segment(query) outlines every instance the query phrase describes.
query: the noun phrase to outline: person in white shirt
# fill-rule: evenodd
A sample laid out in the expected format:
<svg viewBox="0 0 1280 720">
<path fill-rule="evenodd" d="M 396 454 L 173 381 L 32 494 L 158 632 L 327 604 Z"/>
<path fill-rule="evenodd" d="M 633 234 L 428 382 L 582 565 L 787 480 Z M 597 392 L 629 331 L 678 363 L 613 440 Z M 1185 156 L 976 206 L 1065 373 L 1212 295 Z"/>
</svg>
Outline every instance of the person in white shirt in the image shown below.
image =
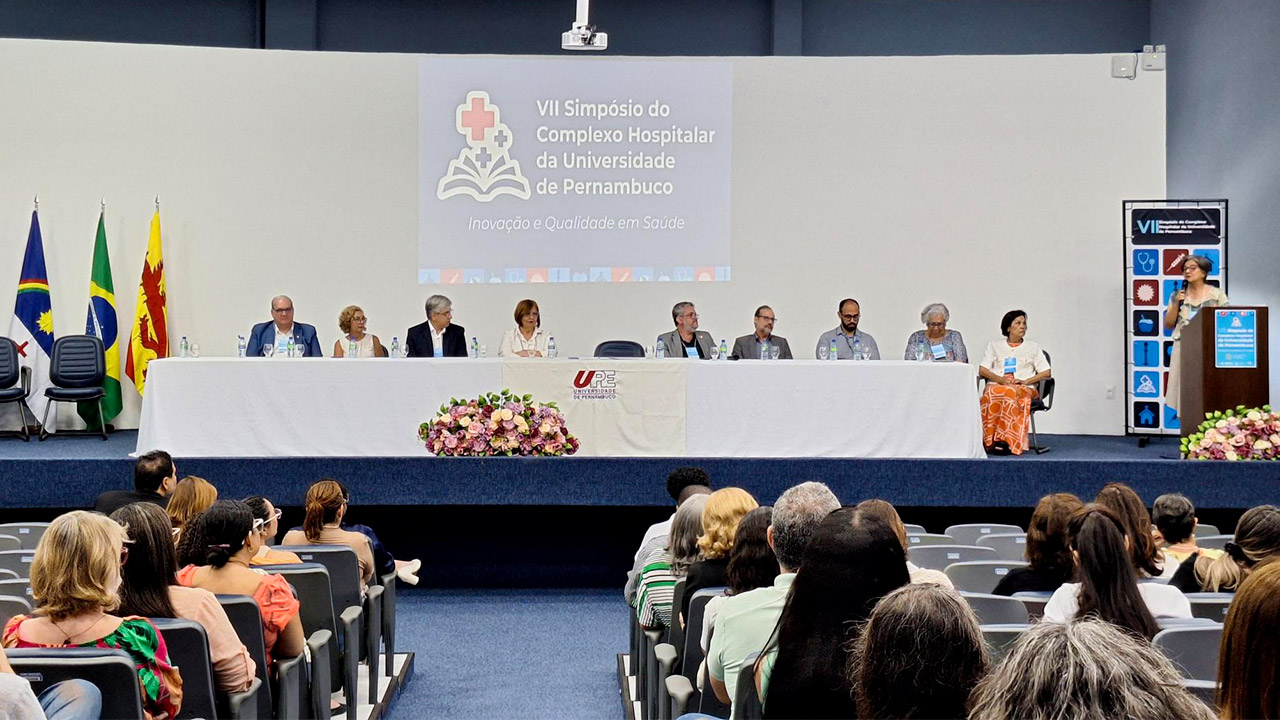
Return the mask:
<svg viewBox="0 0 1280 720">
<path fill-rule="evenodd" d="M 367 317 L 364 312 L 359 306 L 349 305 L 340 312 L 338 319 L 338 325 L 344 336 L 335 341 L 332 357 L 345 357 L 353 342 L 356 348 L 355 357 L 387 357 L 387 351 L 377 336 L 367 332 Z"/>
<path fill-rule="evenodd" d="M 1138 572 L 1133 566 L 1129 549 L 1129 539 L 1124 533 L 1122 521 L 1104 506 L 1092 502 L 1072 515 L 1068 530 L 1069 542 L 1076 563 L 1079 582 L 1065 583 L 1052 595 L 1044 610 L 1044 621 L 1062 623 L 1088 616 L 1094 616 L 1149 639 L 1159 631 L 1155 618 L 1192 618 L 1189 600 L 1176 588 L 1156 582 L 1138 582 Z"/>
<path fill-rule="evenodd" d="M 641 574 L 641 564 L 647 555 L 664 545 L 670 532 L 675 512 L 670 517 L 652 525 L 646 530 L 638 549 L 633 558 L 633 568 L 628 574 L 627 582 L 624 588 L 624 596 L 629 604 L 633 602 Z M 667 490 L 677 508 L 686 500 L 692 496 L 712 493 L 709 474 L 701 468 L 688 466 L 676 468 L 668 475 L 666 483 Z"/>
<path fill-rule="evenodd" d="M 501 337 L 498 354 L 501 357 L 514 357 L 542 358 L 548 356 L 548 336 L 540 328 L 540 315 L 538 303 L 530 299 L 523 299 L 515 306 L 514 317 L 517 326 L 508 330 Z"/>
<path fill-rule="evenodd" d="M 1048 357 L 1037 343 L 1026 340 L 1027 316 L 1023 310 L 1012 310 L 1004 315 L 1001 322 L 1001 330 L 1005 339 L 988 343 L 978 370 L 980 376 L 987 381 L 981 401 L 984 446 L 989 449 L 997 442 L 1006 443 L 1013 454 L 1020 454 L 1028 448 L 1028 433 L 1031 403 L 1039 396 L 1038 383 L 1052 376 Z"/>
</svg>

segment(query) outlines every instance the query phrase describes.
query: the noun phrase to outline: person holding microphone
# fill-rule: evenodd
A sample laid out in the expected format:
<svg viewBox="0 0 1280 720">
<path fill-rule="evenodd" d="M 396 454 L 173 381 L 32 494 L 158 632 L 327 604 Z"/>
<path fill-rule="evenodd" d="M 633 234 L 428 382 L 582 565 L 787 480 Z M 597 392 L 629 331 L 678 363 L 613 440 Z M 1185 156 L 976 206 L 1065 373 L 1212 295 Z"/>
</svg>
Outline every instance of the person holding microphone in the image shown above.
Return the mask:
<svg viewBox="0 0 1280 720">
<path fill-rule="evenodd" d="M 1180 407 L 1180 372 L 1181 332 L 1202 308 L 1226 306 L 1229 302 L 1227 295 L 1221 289 L 1206 283 L 1206 278 L 1213 268 L 1213 263 L 1209 258 L 1201 255 L 1190 255 L 1183 262 L 1183 280 L 1181 289 L 1171 295 L 1165 314 L 1164 325 L 1166 329 L 1173 329 L 1173 341 L 1166 398 L 1166 404 L 1177 412 Z"/>
</svg>

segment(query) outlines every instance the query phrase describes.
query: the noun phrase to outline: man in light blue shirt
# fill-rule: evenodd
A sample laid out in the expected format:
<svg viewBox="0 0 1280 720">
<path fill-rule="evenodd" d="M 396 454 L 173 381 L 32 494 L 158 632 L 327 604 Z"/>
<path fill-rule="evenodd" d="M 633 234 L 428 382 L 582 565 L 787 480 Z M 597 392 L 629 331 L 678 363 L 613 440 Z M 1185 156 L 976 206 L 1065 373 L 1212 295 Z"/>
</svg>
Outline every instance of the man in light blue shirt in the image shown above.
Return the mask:
<svg viewBox="0 0 1280 720">
<path fill-rule="evenodd" d="M 819 339 L 815 351 L 815 357 L 822 359 L 824 348 L 830 349 L 833 339 L 836 351 L 836 360 L 880 360 L 880 354 L 874 338 L 867 333 L 857 330 L 860 317 L 860 304 L 852 298 L 846 298 L 840 302 L 837 313 L 840 324 L 835 328 L 822 334 Z"/>
</svg>

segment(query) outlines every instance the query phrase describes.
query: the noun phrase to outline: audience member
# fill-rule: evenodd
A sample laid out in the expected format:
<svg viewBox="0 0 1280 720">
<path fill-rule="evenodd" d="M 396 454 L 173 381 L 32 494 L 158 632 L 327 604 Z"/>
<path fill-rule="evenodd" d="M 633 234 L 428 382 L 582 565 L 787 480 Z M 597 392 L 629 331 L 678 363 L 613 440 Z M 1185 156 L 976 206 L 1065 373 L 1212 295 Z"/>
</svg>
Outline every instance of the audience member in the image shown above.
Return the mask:
<svg viewBox="0 0 1280 720">
<path fill-rule="evenodd" d="M 130 561 L 123 566 L 120 593 L 120 610 L 123 614 L 154 618 L 180 618 L 193 621 L 204 627 L 208 638 L 211 663 L 219 690 L 226 693 L 243 692 L 249 688 L 255 675 L 255 664 L 216 597 L 208 590 L 178 585 L 176 579 L 177 569 L 176 552 L 170 536 L 170 522 L 164 511 L 149 503 L 135 503 L 119 509 L 110 516 L 130 535 Z"/>
<path fill-rule="evenodd" d="M 92 683 L 81 679 L 73 679 L 52 684 L 36 697 L 28 680 L 16 674 L 2 648 L 0 648 L 0 718 L 7 720 L 98 720 L 101 714 L 102 696 L 98 687 Z"/>
<path fill-rule="evenodd" d="M 134 491 L 107 491 L 97 497 L 93 506 L 93 511 L 108 515 L 123 506 L 136 502 L 150 502 L 165 508 L 177 483 L 176 468 L 169 454 L 161 450 L 154 450 L 140 456 L 135 463 L 134 472 Z"/>
<path fill-rule="evenodd" d="M 735 359 L 794 359 L 786 339 L 773 333 L 774 324 L 777 320 L 774 310 L 765 304 L 756 309 L 753 321 L 755 329 L 753 333 L 736 338 L 730 356 Z"/>
<path fill-rule="evenodd" d="M 1098 504 L 1088 504 L 1072 515 L 1068 528 L 1068 540 L 1076 561 L 1078 582 L 1065 583 L 1056 590 L 1044 608 L 1044 621 L 1063 623 L 1092 615 L 1149 639 L 1158 631 L 1156 617 L 1192 617 L 1189 602 L 1178 589 L 1159 583 L 1138 582 L 1137 572 L 1131 563 L 1128 547 L 1131 541 L 1124 533 L 1122 521 L 1106 507 Z"/>
<path fill-rule="evenodd" d="M 549 351 L 548 335 L 540 330 L 540 310 L 538 304 L 530 299 L 523 299 L 516 306 L 514 311 L 515 327 L 508 329 L 501 338 L 498 353 L 499 357 L 509 357 L 514 356 L 532 358 L 548 357 Z"/>
<path fill-rule="evenodd" d="M 908 339 L 904 353 L 904 360 L 913 361 L 935 361 L 968 362 L 967 350 L 961 335 L 958 331 L 948 329 L 947 324 L 950 318 L 949 311 L 943 303 L 931 303 L 921 312 L 921 322 L 925 325 L 925 329 L 915 331 Z"/>
<path fill-rule="evenodd" d="M 417 585 L 419 581 L 417 574 L 421 567 L 420 559 L 404 560 L 396 559 L 385 547 L 373 529 L 366 525 L 348 522 L 348 514 L 344 513 L 340 527 L 345 530 L 362 534 L 368 538 L 373 555 L 375 572 L 379 577 L 394 572 L 401 581 L 411 585 Z M 350 492 L 347 486 L 340 481 L 335 480 L 340 488 L 344 500 L 350 510 Z"/>
<path fill-rule="evenodd" d="M 634 598 L 641 570 L 640 563 L 655 550 L 665 545 L 675 514 L 674 510 L 669 518 L 652 525 L 647 529 L 633 558 L 633 568 L 628 574 L 628 579 L 624 589 L 624 596 L 629 604 L 634 605 Z M 710 477 L 702 468 L 686 466 L 677 468 L 668 475 L 666 482 L 667 491 L 677 507 L 691 496 L 710 494 Z"/>
<path fill-rule="evenodd" d="M 697 541 L 702 532 L 701 517 L 709 496 L 697 495 L 685 501 L 676 512 L 667 543 L 643 560 L 635 607 L 639 624 L 646 629 L 671 627 L 674 587 L 679 580 L 685 577 L 688 569 L 700 556 Z"/>
<path fill-rule="evenodd" d="M 1115 482 L 1106 484 L 1093 501 L 1108 508 L 1121 522 L 1125 534 L 1129 539 L 1129 549 L 1134 566 L 1143 577 L 1171 577 L 1176 570 L 1176 563 L 1165 559 L 1154 538 L 1150 517 L 1142 500 L 1130 487 L 1122 483 Z"/>
<path fill-rule="evenodd" d="M 859 720 L 899 720 L 913 718 L 962 718 L 966 716 L 968 700 L 972 690 L 988 671 L 988 657 L 978 618 L 965 600 L 953 590 L 932 584 L 913 583 L 890 592 L 874 607 L 852 650 L 849 667 L 849 683 L 853 687 Z"/>
<path fill-rule="evenodd" d="M 306 496 L 304 524 L 302 530 L 292 530 L 284 535 L 283 546 L 299 546 L 311 544 L 326 545 L 344 545 L 352 548 L 357 557 L 361 578 L 361 589 L 365 589 L 374 576 L 374 563 L 370 541 L 366 536 L 360 533 L 342 529 L 341 524 L 348 507 L 346 498 L 339 483 L 330 479 L 323 479 L 310 486 Z"/>
<path fill-rule="evenodd" d="M 1153 504 L 1152 513 L 1152 523 L 1155 527 L 1153 538 L 1158 546 L 1161 546 L 1166 559 L 1166 572 L 1173 563 L 1180 564 L 1193 554 L 1197 552 L 1214 559 L 1223 553 L 1219 549 L 1202 549 L 1197 546 L 1195 533 L 1198 523 L 1194 506 L 1189 499 L 1178 492 L 1159 496 Z"/>
<path fill-rule="evenodd" d="M 286 357 L 289 343 L 293 342 L 295 357 L 324 357 L 314 325 L 294 321 L 294 307 L 291 298 L 282 294 L 273 298 L 271 302 L 272 320 L 256 324 L 251 329 L 246 348 L 246 357 L 257 357 L 265 354 L 263 348 L 268 346 L 272 348 L 269 352 L 276 357 Z"/>
<path fill-rule="evenodd" d="M 166 510 L 172 529 L 172 543 L 176 544 L 186 523 L 195 515 L 204 512 L 217 500 L 218 492 L 212 484 L 202 478 L 188 475 L 178 482 L 169 500 Z"/>
<path fill-rule="evenodd" d="M 890 527 L 903 547 L 904 553 L 908 559 L 906 564 L 912 583 L 929 583 L 941 585 L 947 588 L 953 588 L 953 582 L 941 571 L 915 566 L 909 559 L 910 546 L 905 526 L 895 508 L 889 502 L 879 499 L 871 499 L 859 503 L 856 508 L 863 517 L 879 519 Z"/>
<path fill-rule="evenodd" d="M 183 586 L 201 588 L 215 594 L 248 595 L 257 602 L 262 619 L 268 667 L 277 658 L 296 657 L 304 651 L 304 638 L 299 614 L 300 604 L 294 595 L 293 588 L 283 576 L 252 569 L 249 564 L 262 542 L 260 530 L 264 522 L 254 519 L 252 512 L 245 503 L 235 500 L 219 500 L 207 511 L 190 521 L 179 550 L 179 560 L 187 547 L 203 549 L 205 556 L 202 563 L 187 565 L 177 572 L 177 582 Z"/>
<path fill-rule="evenodd" d="M 834 343 L 836 351 L 836 359 L 845 360 L 880 360 L 881 358 L 876 342 L 872 336 L 858 329 L 860 318 L 860 305 L 856 299 L 846 298 L 839 303 L 837 315 L 839 323 L 834 329 L 825 332 L 820 335 L 815 351 L 815 357 L 822 359 L 829 355 L 830 349 Z"/>
<path fill-rule="evenodd" d="M 1031 403 L 1039 397 L 1038 382 L 1051 377 L 1051 368 L 1047 357 L 1039 345 L 1033 341 L 1026 340 L 1027 316 L 1023 310 L 1011 310 L 1002 317 L 1000 328 L 1005 340 L 991 341 L 986 348 L 978 370 L 980 377 L 987 381 L 980 403 L 983 428 L 983 443 L 989 450 L 999 443 L 1004 443 L 1012 454 L 1019 455 L 1029 447 L 1028 437 Z"/>
<path fill-rule="evenodd" d="M 182 680 L 177 669 L 170 664 L 165 640 L 150 621 L 142 617 L 113 615 L 120 603 L 121 566 L 128 561 L 128 547 L 124 528 L 104 515 L 74 510 L 53 520 L 38 543 L 30 568 L 31 594 L 37 606 L 36 616 L 16 615 L 4 627 L 2 643 L 4 647 L 94 647 L 123 649 L 134 660 L 146 718 L 174 718 L 182 706 Z"/>
<path fill-rule="evenodd" d="M 332 355 L 334 357 L 346 357 L 349 353 L 353 342 L 356 347 L 355 357 L 371 358 L 376 357 L 387 357 L 388 353 L 378 337 L 367 332 L 367 317 L 362 309 L 355 305 L 349 305 L 340 312 L 338 319 L 338 325 L 343 336 L 336 340 Z"/>
<path fill-rule="evenodd" d="M 858 717 L 847 670 L 852 642 L 878 601 L 886 594 L 910 582 L 903 547 L 891 528 L 877 517 L 849 508 L 835 511 L 823 520 L 809 544 L 767 652 L 757 662 L 758 687 L 766 718 L 825 718 Z"/>
<path fill-rule="evenodd" d="M 701 557 L 689 567 L 686 577 L 683 596 L 680 602 L 679 617 L 682 628 L 688 615 L 689 602 L 694 593 L 704 588 L 723 587 L 727 585 L 727 570 L 738 525 L 743 517 L 759 505 L 747 491 L 740 488 L 731 487 L 718 490 L 709 495 L 701 517 L 702 534 L 696 539 Z"/>
<path fill-rule="evenodd" d="M 262 537 L 262 544 L 258 551 L 250 560 L 251 566 L 282 564 L 298 564 L 302 562 L 298 555 L 290 551 L 277 549 L 272 547 L 279 529 L 279 519 L 282 513 L 266 498 L 261 496 L 252 496 L 244 499 L 245 504 L 249 506 L 255 521 L 262 521 L 260 533 Z"/>
<path fill-rule="evenodd" d="M 672 313 L 675 329 L 658 337 L 657 342 L 663 345 L 666 358 L 710 359 L 714 344 L 714 340 L 708 332 L 699 330 L 699 317 L 692 302 L 682 301 L 673 306 Z"/>
<path fill-rule="evenodd" d="M 1280 674 L 1280 646 L 1276 641 L 1280 626 L 1280 563 L 1268 563 L 1251 574 L 1244 580 L 1230 606 L 1225 622 L 1219 656 L 1217 704 L 1223 720 L 1280 719 L 1280 688 L 1276 687 Z"/>
<path fill-rule="evenodd" d="M 466 357 L 468 353 L 464 327 L 452 324 L 452 303 L 448 297 L 441 295 L 432 295 L 426 300 L 425 307 L 427 321 L 409 328 L 406 333 L 406 353 L 408 357 Z"/>
<path fill-rule="evenodd" d="M 762 651 L 777 625 L 806 549 L 823 519 L 841 506 L 839 501 L 826 485 L 816 482 L 806 482 L 788 489 L 776 500 L 766 538 L 777 558 L 780 572 L 771 585 L 744 592 L 723 601 L 709 645 L 707 660 L 708 673 L 713 692 L 724 703 L 731 703 L 743 670 L 749 674 L 742 680 L 751 682 L 751 667 L 743 667 L 747 656 Z"/>
<path fill-rule="evenodd" d="M 748 513 L 740 522 L 736 532 L 727 570 L 727 589 L 725 594 L 710 599 L 704 609 L 701 644 L 704 654 L 709 648 L 710 637 L 721 607 L 725 600 L 759 588 L 770 587 L 779 573 L 778 560 L 768 540 L 768 531 L 772 517 L 772 507 L 760 506 Z"/>
<path fill-rule="evenodd" d="M 1214 712 L 1181 687 L 1181 676 L 1170 660 L 1150 644 L 1110 624 L 1089 618 L 1067 624 L 1040 622 L 1021 635 L 1009 653 L 973 691 L 969 720 L 1112 720 L 1213 720 Z"/>
<path fill-rule="evenodd" d="M 1237 525 L 1233 540 L 1225 545 L 1223 554 L 1215 558 L 1199 552 L 1191 554 L 1179 567 L 1169 584 L 1186 593 L 1201 592 L 1235 592 L 1256 566 L 1280 556 L 1280 508 L 1269 504 L 1248 509 L 1241 517 Z"/>
<path fill-rule="evenodd" d="M 1068 526 L 1071 516 L 1083 507 L 1082 502 L 1074 495 L 1067 493 L 1055 493 L 1041 498 L 1033 513 L 1026 536 L 1025 558 L 1029 564 L 1025 567 L 1011 569 L 997 584 L 992 593 L 1000 595 L 1010 596 L 1017 592 L 1054 592 L 1063 584 L 1071 580 L 1075 569 L 1075 564 L 1068 538 Z"/>
</svg>

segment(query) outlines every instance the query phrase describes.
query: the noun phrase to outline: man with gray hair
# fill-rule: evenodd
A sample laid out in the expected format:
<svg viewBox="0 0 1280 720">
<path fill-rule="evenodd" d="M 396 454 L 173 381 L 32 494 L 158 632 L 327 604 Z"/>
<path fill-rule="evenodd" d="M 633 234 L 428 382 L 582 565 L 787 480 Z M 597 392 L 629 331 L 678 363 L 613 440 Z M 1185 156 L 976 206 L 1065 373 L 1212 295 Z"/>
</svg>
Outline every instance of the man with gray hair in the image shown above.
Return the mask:
<svg viewBox="0 0 1280 720">
<path fill-rule="evenodd" d="M 448 297 L 441 295 L 432 295 L 426 300 L 425 307 L 427 321 L 412 327 L 406 332 L 406 357 L 467 357 L 467 351 L 464 327 L 451 324 L 452 316 L 452 303 Z"/>
<path fill-rule="evenodd" d="M 692 302 L 683 301 L 675 304 L 672 310 L 672 317 L 675 324 L 675 329 L 658 337 L 656 341 L 663 345 L 666 358 L 710 359 L 714 342 L 710 333 L 698 329 L 699 317 Z"/>
<path fill-rule="evenodd" d="M 256 324 L 252 328 L 246 345 L 246 357 L 255 357 L 263 355 L 263 348 L 269 346 L 274 357 L 285 357 L 291 339 L 294 346 L 294 357 L 323 357 L 315 327 L 310 324 L 294 322 L 294 307 L 291 298 L 285 295 L 278 295 L 271 300 L 272 320 Z"/>
<path fill-rule="evenodd" d="M 825 484 L 814 482 L 806 482 L 786 490 L 774 504 L 767 540 L 777 558 L 780 571 L 772 586 L 754 589 L 725 599 L 720 606 L 707 655 L 707 661 L 711 686 L 717 697 L 724 703 L 732 703 L 741 672 L 747 674 L 742 681 L 750 681 L 750 667 L 744 663 L 747 656 L 762 650 L 776 626 L 805 550 L 823 519 L 833 511 L 840 508 L 840 502 Z"/>
</svg>

